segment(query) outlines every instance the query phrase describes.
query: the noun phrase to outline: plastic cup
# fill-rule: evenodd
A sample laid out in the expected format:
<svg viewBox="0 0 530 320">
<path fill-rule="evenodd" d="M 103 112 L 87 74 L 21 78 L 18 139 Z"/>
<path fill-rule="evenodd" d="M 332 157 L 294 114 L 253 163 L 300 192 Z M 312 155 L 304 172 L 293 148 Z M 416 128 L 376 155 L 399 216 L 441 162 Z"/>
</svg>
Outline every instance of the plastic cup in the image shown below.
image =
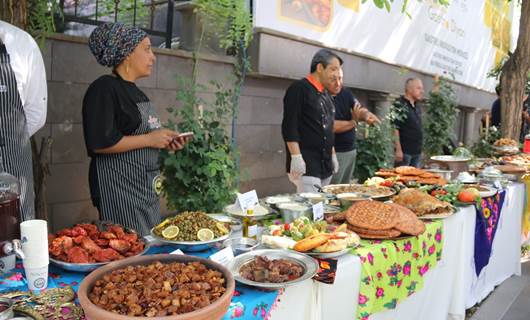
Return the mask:
<svg viewBox="0 0 530 320">
<path fill-rule="evenodd" d="M 48 280 L 48 263 L 44 266 L 35 268 L 24 265 L 24 267 L 28 288 L 32 291 L 39 291 L 47 288 Z"/>
<path fill-rule="evenodd" d="M 47 222 L 44 220 L 29 220 L 21 223 L 20 225 L 22 250 L 25 256 L 24 261 L 24 265 L 32 268 L 41 267 L 49 263 L 48 244 L 48 233 Z"/>
</svg>

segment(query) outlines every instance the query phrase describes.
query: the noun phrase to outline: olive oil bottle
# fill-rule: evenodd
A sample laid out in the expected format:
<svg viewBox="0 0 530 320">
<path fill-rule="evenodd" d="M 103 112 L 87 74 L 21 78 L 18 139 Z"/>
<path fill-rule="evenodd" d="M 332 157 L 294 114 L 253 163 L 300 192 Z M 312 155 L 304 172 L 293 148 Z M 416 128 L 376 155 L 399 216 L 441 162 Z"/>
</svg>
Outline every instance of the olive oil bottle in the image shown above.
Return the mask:
<svg viewBox="0 0 530 320">
<path fill-rule="evenodd" d="M 254 216 L 254 211 L 253 207 L 249 207 L 246 211 L 246 215 L 243 217 L 242 222 L 242 227 L 243 237 L 251 238 L 253 239 L 257 239 L 258 224 Z"/>
</svg>

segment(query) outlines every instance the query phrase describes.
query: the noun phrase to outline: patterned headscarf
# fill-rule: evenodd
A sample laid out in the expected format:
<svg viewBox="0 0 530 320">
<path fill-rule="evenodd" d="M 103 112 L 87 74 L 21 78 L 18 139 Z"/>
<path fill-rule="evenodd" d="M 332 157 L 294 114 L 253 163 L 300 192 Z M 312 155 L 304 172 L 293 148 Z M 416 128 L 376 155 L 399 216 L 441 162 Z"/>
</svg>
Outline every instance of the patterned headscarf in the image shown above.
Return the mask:
<svg viewBox="0 0 530 320">
<path fill-rule="evenodd" d="M 114 67 L 120 64 L 136 47 L 147 35 L 144 31 L 137 27 L 133 26 L 127 26 L 121 23 L 107 23 L 97 27 L 91 34 L 88 41 L 89 47 L 96 59 L 101 65 L 109 67 Z"/>
</svg>

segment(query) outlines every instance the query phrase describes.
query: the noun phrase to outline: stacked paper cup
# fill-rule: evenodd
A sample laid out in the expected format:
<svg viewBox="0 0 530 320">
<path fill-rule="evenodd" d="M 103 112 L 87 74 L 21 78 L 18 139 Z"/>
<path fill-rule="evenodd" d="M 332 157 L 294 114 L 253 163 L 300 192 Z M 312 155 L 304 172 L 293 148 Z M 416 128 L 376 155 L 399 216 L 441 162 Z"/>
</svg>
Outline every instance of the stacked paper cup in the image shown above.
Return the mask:
<svg viewBox="0 0 530 320">
<path fill-rule="evenodd" d="M 25 257 L 23 264 L 29 289 L 33 291 L 47 288 L 49 259 L 48 248 L 48 242 L 47 233 L 48 235 L 47 221 L 43 220 L 30 220 L 20 223 L 22 249 L 24 253 Z"/>
</svg>

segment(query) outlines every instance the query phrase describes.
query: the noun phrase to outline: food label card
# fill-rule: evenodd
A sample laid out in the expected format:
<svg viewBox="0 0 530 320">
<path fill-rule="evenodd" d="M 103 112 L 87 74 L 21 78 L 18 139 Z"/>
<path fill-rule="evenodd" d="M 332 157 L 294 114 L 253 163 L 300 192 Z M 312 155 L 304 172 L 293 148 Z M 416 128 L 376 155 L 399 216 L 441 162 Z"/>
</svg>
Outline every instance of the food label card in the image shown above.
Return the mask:
<svg viewBox="0 0 530 320">
<path fill-rule="evenodd" d="M 312 206 L 313 216 L 313 221 L 319 221 L 324 219 L 324 211 L 323 202 L 320 202 Z"/>
<path fill-rule="evenodd" d="M 179 249 L 173 251 L 169 254 L 181 255 L 184 255 L 184 253 Z"/>
<path fill-rule="evenodd" d="M 256 190 L 252 190 L 243 194 L 239 193 L 237 195 L 236 207 L 237 207 L 241 208 L 242 212 L 246 213 L 248 208 L 257 206 L 258 202 L 258 198 Z"/>
<path fill-rule="evenodd" d="M 225 266 L 229 263 L 234 259 L 234 255 L 231 246 L 227 246 L 227 247 L 211 255 L 210 258 L 211 260 L 221 264 Z"/>
</svg>

